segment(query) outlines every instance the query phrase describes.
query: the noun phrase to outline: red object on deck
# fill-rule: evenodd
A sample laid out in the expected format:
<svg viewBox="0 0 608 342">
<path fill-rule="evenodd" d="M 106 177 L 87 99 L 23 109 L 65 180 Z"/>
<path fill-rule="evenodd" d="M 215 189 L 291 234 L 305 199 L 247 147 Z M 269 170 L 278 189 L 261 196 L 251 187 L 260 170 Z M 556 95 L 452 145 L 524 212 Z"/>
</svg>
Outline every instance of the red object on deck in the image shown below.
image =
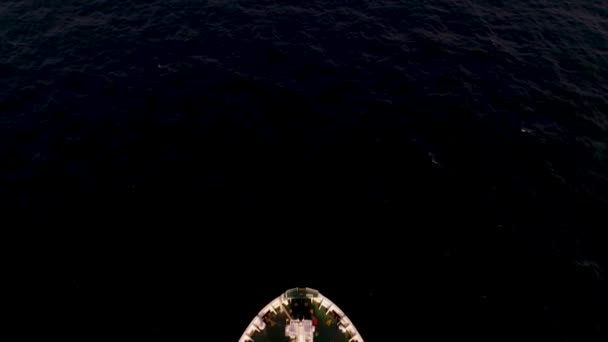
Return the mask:
<svg viewBox="0 0 608 342">
<path fill-rule="evenodd" d="M 316 327 L 318 323 L 318 320 L 315 318 L 313 318 L 312 322 L 313 326 L 315 326 Z"/>
</svg>

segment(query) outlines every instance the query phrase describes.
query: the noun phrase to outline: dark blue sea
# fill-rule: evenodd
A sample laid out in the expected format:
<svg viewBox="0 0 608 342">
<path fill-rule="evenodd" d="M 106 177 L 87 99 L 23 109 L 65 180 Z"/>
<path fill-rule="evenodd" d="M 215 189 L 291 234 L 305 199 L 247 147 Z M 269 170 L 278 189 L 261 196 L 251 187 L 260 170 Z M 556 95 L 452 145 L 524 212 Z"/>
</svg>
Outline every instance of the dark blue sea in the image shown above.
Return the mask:
<svg viewBox="0 0 608 342">
<path fill-rule="evenodd" d="M 63 339 L 88 340 L 106 338 L 236 341 L 255 313 L 288 287 L 313 286 L 342 307 L 367 341 L 451 340 L 518 341 L 605 341 L 608 315 L 606 290 L 608 197 L 608 4 L 600 0 L 326 1 L 231 1 L 5 0 L 0 3 L 0 209 L 3 227 L 46 239 L 52 250 L 44 259 L 61 270 L 62 285 L 46 290 L 57 302 L 44 313 L 64 312 L 62 323 L 50 329 Z"/>
</svg>

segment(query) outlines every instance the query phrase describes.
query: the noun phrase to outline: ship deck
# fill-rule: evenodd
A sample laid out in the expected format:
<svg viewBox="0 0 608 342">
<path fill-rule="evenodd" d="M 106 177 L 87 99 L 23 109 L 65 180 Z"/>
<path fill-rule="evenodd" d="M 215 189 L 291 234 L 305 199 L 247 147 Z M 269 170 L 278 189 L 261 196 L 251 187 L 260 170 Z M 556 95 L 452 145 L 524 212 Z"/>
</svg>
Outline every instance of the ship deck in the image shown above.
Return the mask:
<svg viewBox="0 0 608 342">
<path fill-rule="evenodd" d="M 319 294 L 316 290 L 296 288 L 288 291 L 265 307 L 256 317 L 239 342 L 291 342 L 290 338 L 285 335 L 285 329 L 291 320 L 303 319 L 312 320 L 315 327 L 313 342 L 363 342 L 357 331 L 340 309 L 327 299 Z"/>
</svg>

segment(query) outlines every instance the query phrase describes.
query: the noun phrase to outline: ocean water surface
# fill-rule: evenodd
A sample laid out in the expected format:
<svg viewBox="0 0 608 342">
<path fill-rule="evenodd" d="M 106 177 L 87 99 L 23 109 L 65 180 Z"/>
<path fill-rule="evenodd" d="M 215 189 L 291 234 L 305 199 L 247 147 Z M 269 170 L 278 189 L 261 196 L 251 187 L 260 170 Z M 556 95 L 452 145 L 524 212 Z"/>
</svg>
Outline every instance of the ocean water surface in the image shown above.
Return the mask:
<svg viewBox="0 0 608 342">
<path fill-rule="evenodd" d="M 474 1 L 306 1 L 145 1 L 5 0 L 0 5 L 0 208 L 10 225 L 108 227 L 137 236 L 151 234 L 153 222 L 169 229 L 188 222 L 199 230 L 201 250 L 209 250 L 227 241 L 225 249 L 244 253 L 243 260 L 258 253 L 258 243 L 244 243 L 259 235 L 241 227 L 260 227 L 268 240 L 284 235 L 272 233 L 269 226 L 281 226 L 294 240 L 306 231 L 353 252 L 349 276 L 310 276 L 307 284 L 292 274 L 273 288 L 251 286 L 264 294 L 252 301 L 230 329 L 244 328 L 253 314 L 287 287 L 311 285 L 339 303 L 370 340 L 380 339 L 379 323 L 347 298 L 344 286 L 356 271 L 364 274 L 352 294 L 358 297 L 365 288 L 367 305 L 385 305 L 377 289 L 399 285 L 409 272 L 432 277 L 441 289 L 428 307 L 412 292 L 406 295 L 422 313 L 419 320 L 431 328 L 431 318 L 446 324 L 459 308 L 471 309 L 491 334 L 509 326 L 513 338 L 531 328 L 537 335 L 565 340 L 593 339 L 606 332 L 605 255 L 608 200 L 608 8 L 603 1 Z M 469 337 L 474 325 L 452 323 L 456 332 Z M 187 254 L 206 266 L 206 259 L 192 246 Z M 229 268 L 248 270 L 250 264 L 232 260 Z M 236 226 L 219 230 L 216 215 Z M 89 234 L 69 232 L 60 237 L 69 241 Z M 519 312 L 517 318 L 491 320 L 506 312 Z M 89 268 L 76 261 L 76 274 L 90 274 Z M 451 293 L 447 284 L 458 284 L 469 291 Z M 158 333 L 171 336 L 174 330 L 161 324 Z M 513 292 L 496 290 L 495 284 L 507 285 Z M 339 256 L 318 264 L 339 264 Z M 146 321 L 140 330 L 149 332 L 153 323 Z M 337 232 L 350 232 L 348 244 Z M 86 310 L 92 303 L 74 299 Z M 238 338 L 242 331 L 233 331 L 226 338 Z M 105 308 L 104 300 L 92 300 Z"/>
</svg>

